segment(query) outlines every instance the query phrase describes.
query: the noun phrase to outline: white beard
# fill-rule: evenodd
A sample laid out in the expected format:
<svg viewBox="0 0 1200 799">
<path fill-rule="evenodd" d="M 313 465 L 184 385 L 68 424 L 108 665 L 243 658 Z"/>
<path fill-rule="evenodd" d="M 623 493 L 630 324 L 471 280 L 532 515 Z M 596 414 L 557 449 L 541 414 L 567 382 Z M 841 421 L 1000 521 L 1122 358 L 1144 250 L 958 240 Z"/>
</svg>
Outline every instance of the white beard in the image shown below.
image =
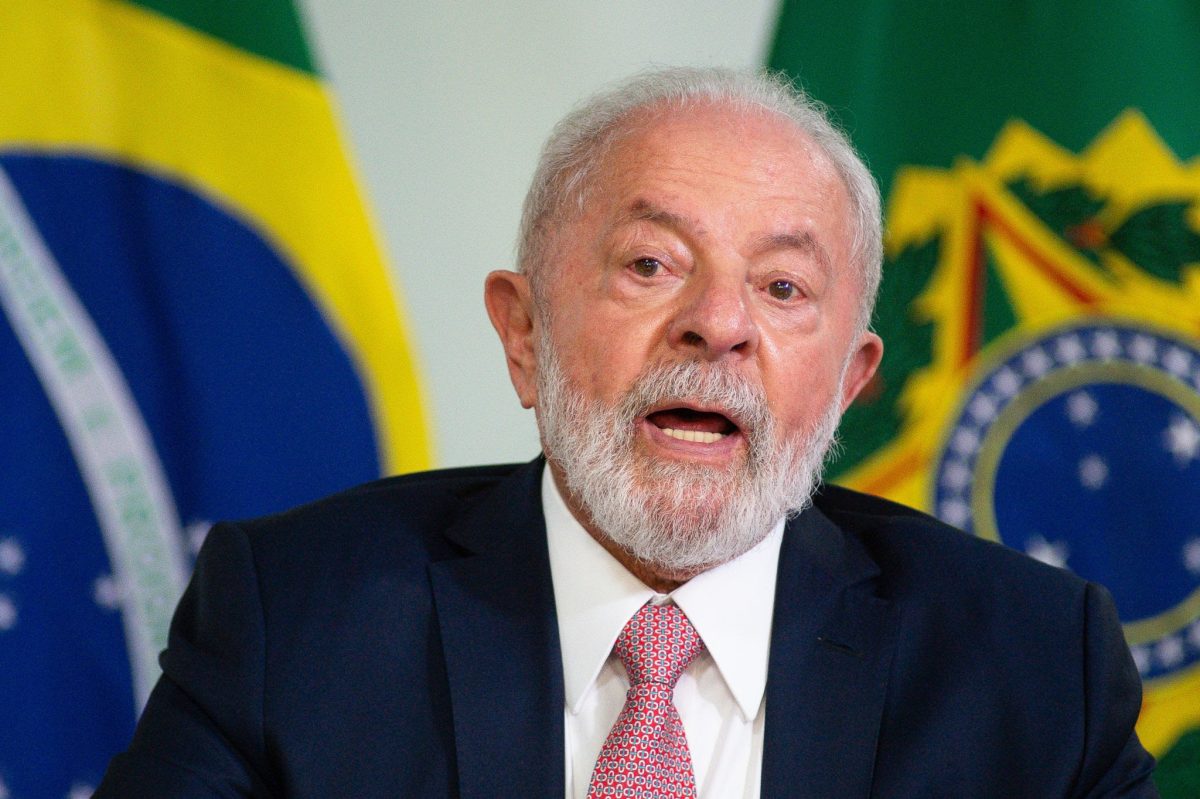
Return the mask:
<svg viewBox="0 0 1200 799">
<path fill-rule="evenodd" d="M 779 520 L 807 508 L 821 475 L 825 457 L 833 445 L 840 414 L 841 380 L 833 402 L 813 427 L 784 439 L 759 390 L 740 374 L 705 362 L 687 361 L 647 368 L 614 408 L 586 398 L 567 381 L 546 335 L 539 350 L 537 414 L 541 437 L 548 459 L 561 470 L 568 492 L 578 501 L 596 529 L 637 560 L 670 574 L 692 575 L 740 556 L 764 539 Z M 743 462 L 724 467 L 652 459 L 638 453 L 635 444 L 636 421 L 652 407 L 676 400 L 723 408 L 738 419 L 748 445 L 748 455 Z"/>
</svg>

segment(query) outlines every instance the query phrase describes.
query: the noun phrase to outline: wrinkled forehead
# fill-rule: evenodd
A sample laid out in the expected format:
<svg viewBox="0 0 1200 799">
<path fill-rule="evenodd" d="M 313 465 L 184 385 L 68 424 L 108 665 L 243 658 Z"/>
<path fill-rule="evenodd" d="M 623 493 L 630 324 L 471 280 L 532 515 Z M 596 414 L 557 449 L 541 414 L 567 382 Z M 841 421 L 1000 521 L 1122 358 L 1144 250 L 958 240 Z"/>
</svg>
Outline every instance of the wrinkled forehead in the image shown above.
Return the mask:
<svg viewBox="0 0 1200 799">
<path fill-rule="evenodd" d="M 844 183 L 829 157 L 795 121 L 775 111 L 750 104 L 725 101 L 695 100 L 686 105 L 664 103 L 633 109 L 614 122 L 597 141 L 594 151 L 577 184 L 586 197 L 576 207 L 585 208 L 587 196 L 628 170 L 650 166 L 669 157 L 685 142 L 694 147 L 699 143 L 719 159 L 714 162 L 696 164 L 698 168 L 745 168 L 768 160 L 802 162 L 811 170 L 813 178 L 828 183 L 831 191 L 845 191 Z"/>
<path fill-rule="evenodd" d="M 585 234 L 590 225 L 611 225 L 623 219 L 644 218 L 657 201 L 669 199 L 676 190 L 702 192 L 715 182 L 730 192 L 722 195 L 723 200 L 746 202 L 745 211 L 769 205 L 773 215 L 760 218 L 752 213 L 737 214 L 746 228 L 735 232 L 760 235 L 805 234 L 806 223 L 816 227 L 806 233 L 819 238 L 848 261 L 852 222 L 846 186 L 828 155 L 794 121 L 758 107 L 742 108 L 727 104 L 708 103 L 679 107 L 654 107 L 636 110 L 612 127 L 609 137 L 597 145 L 587 171 L 577 178 L 576 198 L 554 222 L 554 235 L 561 240 Z M 669 217 L 671 212 L 659 209 L 655 215 Z"/>
</svg>

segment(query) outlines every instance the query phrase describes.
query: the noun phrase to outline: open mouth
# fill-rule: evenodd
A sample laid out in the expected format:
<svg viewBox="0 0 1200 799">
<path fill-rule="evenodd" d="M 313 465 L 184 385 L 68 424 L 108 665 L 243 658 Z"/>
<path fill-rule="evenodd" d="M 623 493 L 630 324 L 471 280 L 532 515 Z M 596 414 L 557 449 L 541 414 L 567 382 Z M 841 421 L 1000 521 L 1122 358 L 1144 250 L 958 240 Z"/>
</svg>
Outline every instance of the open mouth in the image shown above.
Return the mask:
<svg viewBox="0 0 1200 799">
<path fill-rule="evenodd" d="M 704 444 L 712 444 L 740 431 L 738 427 L 730 418 L 719 412 L 700 410 L 681 406 L 660 409 L 652 412 L 645 417 L 648 422 L 656 427 L 669 437 L 679 440 Z"/>
</svg>

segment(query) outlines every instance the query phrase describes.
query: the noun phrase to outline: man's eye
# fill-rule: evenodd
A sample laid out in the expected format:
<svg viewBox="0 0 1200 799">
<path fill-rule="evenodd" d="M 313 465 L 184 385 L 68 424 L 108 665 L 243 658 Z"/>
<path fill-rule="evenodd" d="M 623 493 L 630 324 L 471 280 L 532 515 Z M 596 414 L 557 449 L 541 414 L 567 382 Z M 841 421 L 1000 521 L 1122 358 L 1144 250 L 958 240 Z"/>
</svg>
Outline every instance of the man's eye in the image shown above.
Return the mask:
<svg viewBox="0 0 1200 799">
<path fill-rule="evenodd" d="M 793 282 L 786 280 L 775 280 L 770 283 L 767 288 L 768 294 L 772 297 L 779 300 L 788 300 L 793 299 L 799 295 L 799 290 Z"/>
<path fill-rule="evenodd" d="M 661 262 L 653 258 L 642 258 L 634 261 L 630 267 L 634 273 L 641 277 L 653 277 L 662 267 Z"/>
</svg>

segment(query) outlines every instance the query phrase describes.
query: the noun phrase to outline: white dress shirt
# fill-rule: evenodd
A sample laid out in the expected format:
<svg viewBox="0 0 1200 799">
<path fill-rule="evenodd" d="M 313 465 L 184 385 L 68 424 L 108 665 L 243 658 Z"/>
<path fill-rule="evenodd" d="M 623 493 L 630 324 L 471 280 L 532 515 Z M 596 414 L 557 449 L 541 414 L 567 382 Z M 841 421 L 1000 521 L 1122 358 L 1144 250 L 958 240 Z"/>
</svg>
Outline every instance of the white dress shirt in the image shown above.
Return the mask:
<svg viewBox="0 0 1200 799">
<path fill-rule="evenodd" d="M 778 557 L 783 534 L 783 520 L 755 547 L 737 559 L 698 575 L 668 595 L 657 594 L 630 573 L 587 533 L 566 507 L 547 466 L 543 472 L 542 495 L 564 670 L 565 710 L 566 799 L 585 799 L 596 759 L 623 706 L 629 685 L 623 665 L 611 651 L 619 634 L 633 614 L 649 600 L 675 603 L 684 611 L 707 647 L 680 677 L 674 695 L 690 747 L 699 799 L 757 799 L 760 791 L 765 706 L 764 699 Z"/>
</svg>

